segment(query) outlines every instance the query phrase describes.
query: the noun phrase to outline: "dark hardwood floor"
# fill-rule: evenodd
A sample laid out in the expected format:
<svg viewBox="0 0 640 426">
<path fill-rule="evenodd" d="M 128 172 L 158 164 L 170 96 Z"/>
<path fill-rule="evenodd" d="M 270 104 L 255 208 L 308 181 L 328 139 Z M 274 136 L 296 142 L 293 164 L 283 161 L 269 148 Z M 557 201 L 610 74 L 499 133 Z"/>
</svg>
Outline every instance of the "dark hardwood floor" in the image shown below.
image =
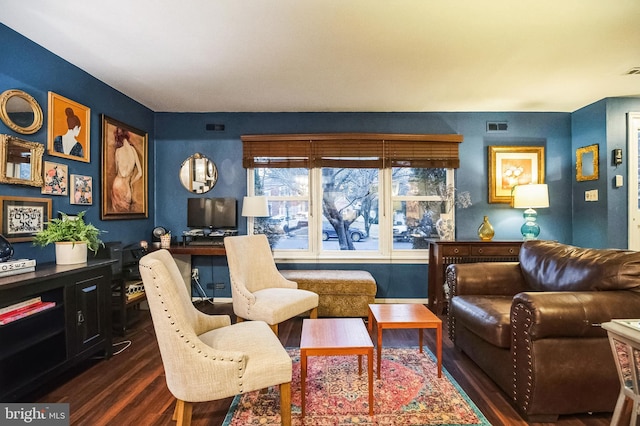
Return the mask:
<svg viewBox="0 0 640 426">
<path fill-rule="evenodd" d="M 52 403 L 65 402 L 70 404 L 71 425 L 170 425 L 175 424 L 171 419 L 175 401 L 166 387 L 164 373 L 149 313 L 144 310 L 142 317 L 123 338 L 115 336 L 114 343 L 130 341 L 130 346 L 108 360 L 94 358 L 56 380 L 54 384 L 44 386 L 35 394 L 25 397 L 23 401 Z M 445 332 L 443 344 L 443 365 L 475 403 L 493 425 L 527 425 L 510 404 L 503 393 L 462 353 L 454 349 Z M 232 399 L 228 398 L 224 400 L 194 404 L 192 424 L 197 425 L 221 425 Z M 611 413 L 563 416 L 555 424 L 559 426 L 600 425 L 610 425 Z M 417 346 L 417 330 L 384 330 L 384 346 Z M 279 335 L 284 347 L 299 347 L 302 318 L 295 318 L 281 325 Z M 231 315 L 233 321 L 231 304 L 226 303 L 214 305 L 200 301 L 196 305 L 205 312 Z M 434 352 L 434 332 L 425 330 L 425 343 Z M 114 353 L 122 347 L 115 346 Z"/>
</svg>

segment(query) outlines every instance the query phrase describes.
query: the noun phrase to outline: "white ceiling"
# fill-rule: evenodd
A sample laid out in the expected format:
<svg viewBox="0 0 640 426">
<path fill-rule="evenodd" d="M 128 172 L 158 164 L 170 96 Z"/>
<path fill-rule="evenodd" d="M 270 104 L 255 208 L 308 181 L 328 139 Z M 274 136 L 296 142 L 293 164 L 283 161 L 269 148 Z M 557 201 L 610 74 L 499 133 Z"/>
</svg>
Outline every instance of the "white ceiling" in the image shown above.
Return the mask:
<svg viewBox="0 0 640 426">
<path fill-rule="evenodd" d="M 605 97 L 640 96 L 640 75 L 627 75 L 630 69 L 640 66 L 640 0 L 263 0 L 1 0 L 0 17 L 1 22 L 153 110 L 171 112 L 390 111 L 548 111 L 571 112 Z"/>
</svg>

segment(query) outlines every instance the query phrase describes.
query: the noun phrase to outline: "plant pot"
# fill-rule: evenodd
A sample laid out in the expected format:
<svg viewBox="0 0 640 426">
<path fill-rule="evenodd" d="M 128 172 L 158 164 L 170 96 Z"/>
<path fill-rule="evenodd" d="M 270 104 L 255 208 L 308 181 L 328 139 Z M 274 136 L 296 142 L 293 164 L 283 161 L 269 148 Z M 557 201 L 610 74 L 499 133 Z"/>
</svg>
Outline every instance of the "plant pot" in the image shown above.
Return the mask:
<svg viewBox="0 0 640 426">
<path fill-rule="evenodd" d="M 55 242 L 56 252 L 56 264 L 63 265 L 85 263 L 87 262 L 87 243 L 81 242 Z"/>
</svg>

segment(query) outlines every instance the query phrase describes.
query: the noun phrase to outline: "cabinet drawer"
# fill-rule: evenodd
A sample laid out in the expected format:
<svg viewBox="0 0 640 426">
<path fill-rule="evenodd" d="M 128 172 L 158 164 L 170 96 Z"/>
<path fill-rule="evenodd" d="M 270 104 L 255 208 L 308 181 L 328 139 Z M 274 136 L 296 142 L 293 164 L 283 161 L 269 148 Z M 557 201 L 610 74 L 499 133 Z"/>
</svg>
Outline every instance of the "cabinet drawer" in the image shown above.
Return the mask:
<svg viewBox="0 0 640 426">
<path fill-rule="evenodd" d="M 442 249 L 442 256 L 468 256 L 470 253 L 470 247 L 468 246 L 443 246 Z"/>
<path fill-rule="evenodd" d="M 520 249 L 520 245 L 498 246 L 492 246 L 490 245 L 485 247 L 477 246 L 472 247 L 471 250 L 473 256 L 517 256 Z"/>
</svg>

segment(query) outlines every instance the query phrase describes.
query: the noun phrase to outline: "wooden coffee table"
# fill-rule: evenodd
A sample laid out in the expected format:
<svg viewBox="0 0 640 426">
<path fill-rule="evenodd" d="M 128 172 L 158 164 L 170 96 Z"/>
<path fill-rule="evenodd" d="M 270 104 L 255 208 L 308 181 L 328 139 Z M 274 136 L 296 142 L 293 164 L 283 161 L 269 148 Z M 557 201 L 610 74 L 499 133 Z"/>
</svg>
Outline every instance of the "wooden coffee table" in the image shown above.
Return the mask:
<svg viewBox="0 0 640 426">
<path fill-rule="evenodd" d="M 380 379 L 382 342 L 383 329 L 400 328 L 415 328 L 419 329 L 419 342 L 420 352 L 423 353 L 423 336 L 422 329 L 427 328 L 436 328 L 436 351 L 438 371 L 438 377 L 441 377 L 442 365 L 442 321 L 426 307 L 421 304 L 369 304 L 368 327 L 369 332 L 372 331 L 374 321 L 377 325 L 377 377 Z"/>
<path fill-rule="evenodd" d="M 362 319 L 358 318 L 324 318 L 320 319 L 304 319 L 302 327 L 300 349 L 301 377 L 301 393 L 302 417 L 305 416 L 307 361 L 307 356 L 333 356 L 358 355 L 359 369 L 359 374 L 362 374 L 362 355 L 366 355 L 368 360 L 369 406 L 369 415 L 373 415 L 373 343 Z"/>
</svg>

